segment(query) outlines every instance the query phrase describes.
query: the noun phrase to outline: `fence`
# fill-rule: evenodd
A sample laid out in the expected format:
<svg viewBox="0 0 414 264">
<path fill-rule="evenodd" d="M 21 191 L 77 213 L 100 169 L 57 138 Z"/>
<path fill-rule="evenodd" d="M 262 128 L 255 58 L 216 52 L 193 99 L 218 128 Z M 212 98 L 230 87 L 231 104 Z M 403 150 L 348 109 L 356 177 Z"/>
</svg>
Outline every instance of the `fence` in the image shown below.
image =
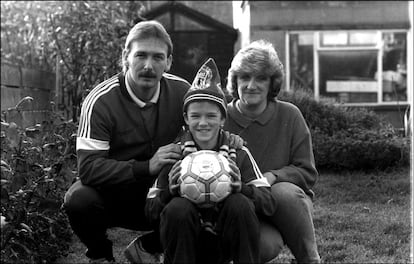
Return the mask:
<svg viewBox="0 0 414 264">
<path fill-rule="evenodd" d="M 25 128 L 47 120 L 52 109 L 50 103 L 54 95 L 55 80 L 56 78 L 54 73 L 31 69 L 23 68 L 9 64 L 3 63 L 1 65 L 1 109 L 3 117 L 6 122 L 14 122 L 18 125 Z M 32 101 L 29 100 L 22 103 L 17 107 L 15 106 L 26 96 L 33 97 Z"/>
</svg>

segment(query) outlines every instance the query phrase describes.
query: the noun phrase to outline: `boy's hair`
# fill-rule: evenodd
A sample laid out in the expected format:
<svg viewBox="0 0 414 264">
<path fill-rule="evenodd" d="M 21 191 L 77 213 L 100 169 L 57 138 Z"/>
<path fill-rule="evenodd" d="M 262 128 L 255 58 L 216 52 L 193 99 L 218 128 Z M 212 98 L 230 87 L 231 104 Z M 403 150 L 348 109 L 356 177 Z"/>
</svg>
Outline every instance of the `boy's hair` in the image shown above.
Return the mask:
<svg viewBox="0 0 414 264">
<path fill-rule="evenodd" d="M 264 75 L 269 76 L 271 81 L 268 94 L 267 96 L 268 100 L 273 100 L 278 94 L 281 88 L 284 76 L 284 68 L 273 45 L 269 42 L 265 40 L 259 40 L 251 43 L 247 46 L 238 51 L 238 52 L 233 59 L 231 66 L 228 72 L 227 83 L 226 89 L 233 98 L 239 98 L 237 83 L 237 76 L 243 74 Z"/>
<path fill-rule="evenodd" d="M 128 70 L 128 66 L 126 62 L 126 59 L 130 51 L 132 41 L 147 39 L 150 38 L 156 38 L 162 41 L 166 44 L 168 49 L 167 52 L 167 56 L 172 55 L 173 51 L 173 45 L 170 36 L 162 24 L 158 22 L 153 20 L 143 21 L 138 23 L 130 30 L 128 35 L 126 39 L 124 50 L 122 57 L 121 65 L 124 73 Z"/>
</svg>

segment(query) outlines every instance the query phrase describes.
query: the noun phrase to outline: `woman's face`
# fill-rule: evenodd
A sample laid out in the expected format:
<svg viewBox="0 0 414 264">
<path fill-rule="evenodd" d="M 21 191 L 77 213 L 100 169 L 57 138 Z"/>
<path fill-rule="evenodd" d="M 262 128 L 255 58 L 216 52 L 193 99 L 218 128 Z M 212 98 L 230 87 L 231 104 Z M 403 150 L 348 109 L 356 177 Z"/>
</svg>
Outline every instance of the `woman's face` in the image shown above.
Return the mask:
<svg viewBox="0 0 414 264">
<path fill-rule="evenodd" d="M 220 129 L 224 125 L 225 119 L 222 114 L 220 110 L 218 105 L 214 103 L 206 101 L 196 101 L 190 103 L 187 108 L 187 112 L 184 114 L 185 121 L 188 126 L 193 138 L 199 146 L 203 149 L 212 149 L 216 146 Z"/>
<path fill-rule="evenodd" d="M 266 104 L 270 86 L 271 80 L 269 76 L 263 75 L 255 75 L 247 73 L 242 73 L 237 76 L 237 86 L 239 98 L 241 103 L 250 106 L 258 106 L 264 104 Z"/>
</svg>

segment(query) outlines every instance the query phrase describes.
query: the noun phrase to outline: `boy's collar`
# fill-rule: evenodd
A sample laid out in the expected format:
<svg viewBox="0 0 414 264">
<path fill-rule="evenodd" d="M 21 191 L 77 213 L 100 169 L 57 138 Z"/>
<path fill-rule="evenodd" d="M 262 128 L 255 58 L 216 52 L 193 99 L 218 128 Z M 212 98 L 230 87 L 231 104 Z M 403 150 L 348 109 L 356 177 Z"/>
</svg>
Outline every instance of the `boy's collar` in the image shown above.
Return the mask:
<svg viewBox="0 0 414 264">
<path fill-rule="evenodd" d="M 190 131 L 186 128 L 183 138 L 185 140 L 181 140 L 181 142 L 185 147 L 186 143 L 188 145 L 194 146 L 196 149 L 196 151 L 201 150 L 200 146 L 197 143 L 194 139 L 193 136 Z M 218 137 L 217 142 L 214 148 L 210 150 L 216 151 L 219 151 L 221 146 L 223 145 L 223 139 L 225 136 L 222 129 L 220 129 Z M 192 143 L 189 143 L 190 142 Z"/>
<path fill-rule="evenodd" d="M 230 148 L 229 145 L 229 140 L 228 138 L 222 129 L 220 129 L 219 136 L 217 142 L 216 147 L 211 150 L 218 152 L 227 158 L 232 158 L 230 159 L 236 160 L 236 151 L 234 148 Z M 181 144 L 182 152 L 182 156 L 184 157 L 191 153 L 201 150 L 200 148 L 196 143 L 193 138 L 192 135 L 188 129 L 186 129 L 180 140 Z"/>
</svg>

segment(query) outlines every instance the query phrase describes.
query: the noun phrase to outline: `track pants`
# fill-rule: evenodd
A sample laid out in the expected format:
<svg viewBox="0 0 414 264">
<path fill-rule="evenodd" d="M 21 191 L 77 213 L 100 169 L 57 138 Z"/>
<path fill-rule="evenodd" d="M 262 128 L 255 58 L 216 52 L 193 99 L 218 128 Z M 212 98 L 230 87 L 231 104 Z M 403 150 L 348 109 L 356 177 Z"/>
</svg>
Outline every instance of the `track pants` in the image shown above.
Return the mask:
<svg viewBox="0 0 414 264">
<path fill-rule="evenodd" d="M 108 238 L 106 232 L 108 228 L 115 227 L 120 227 L 134 230 L 145 231 L 154 229 L 148 223 L 144 213 L 145 203 L 149 185 L 141 184 L 133 184 L 126 186 L 112 188 L 106 191 L 102 190 L 98 191 L 95 189 L 84 185 L 78 180 L 70 187 L 65 196 L 64 207 L 69 219 L 73 231 L 86 246 L 87 248 L 86 256 L 92 259 L 104 258 L 113 259 L 112 247 L 112 243 Z M 145 235 L 147 241 L 143 242 L 148 250 L 153 247 L 154 252 L 160 252 L 159 232 L 155 231 L 152 235 Z"/>
<path fill-rule="evenodd" d="M 217 236 L 203 230 L 201 226 L 199 214 L 197 207 L 187 199 L 179 197 L 173 198 L 166 206 L 161 214 L 160 228 L 161 242 L 164 249 L 164 259 L 165 263 L 225 263 L 231 260 L 235 263 L 259 263 L 259 247 L 260 231 L 258 219 L 256 215 L 254 206 L 252 201 L 244 195 L 239 193 L 235 194 L 231 194 L 223 203 L 218 216 L 215 229 Z"/>
</svg>

